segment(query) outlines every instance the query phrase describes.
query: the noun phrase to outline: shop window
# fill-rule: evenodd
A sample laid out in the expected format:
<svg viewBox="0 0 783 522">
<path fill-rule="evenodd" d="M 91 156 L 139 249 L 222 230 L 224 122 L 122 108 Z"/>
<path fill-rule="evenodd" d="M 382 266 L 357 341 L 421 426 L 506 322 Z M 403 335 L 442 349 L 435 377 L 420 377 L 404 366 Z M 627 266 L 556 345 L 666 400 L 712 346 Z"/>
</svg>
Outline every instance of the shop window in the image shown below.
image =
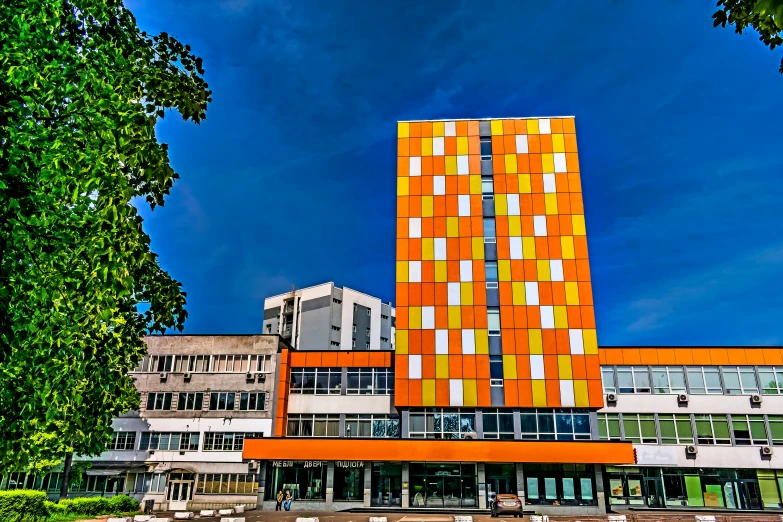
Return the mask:
<svg viewBox="0 0 783 522">
<path fill-rule="evenodd" d="M 619 414 L 613 414 L 599 413 L 597 416 L 599 440 L 609 440 L 618 441 L 622 440 L 620 427 Z"/>
<path fill-rule="evenodd" d="M 731 441 L 727 417 L 724 415 L 695 415 L 695 423 L 697 440 L 698 444 L 711 445 L 730 445 Z"/>
<path fill-rule="evenodd" d="M 287 431 L 287 436 L 296 437 L 339 437 L 339 415 L 292 414 L 288 416 Z"/>
<path fill-rule="evenodd" d="M 327 463 L 322 461 L 271 461 L 267 467 L 266 494 L 266 500 L 274 500 L 278 491 L 289 491 L 294 500 L 317 500 L 321 501 L 325 499 L 325 492 Z"/>
<path fill-rule="evenodd" d="M 292 368 L 291 372 L 290 393 L 313 394 L 335 394 L 339 395 L 341 392 L 341 368 Z"/>
<path fill-rule="evenodd" d="M 399 417 L 386 415 L 347 415 L 345 421 L 345 437 L 390 438 L 399 438 L 400 434 L 400 426 Z"/>
<path fill-rule="evenodd" d="M 392 369 L 386 368 L 348 368 L 347 373 L 347 394 L 359 394 L 388 395 L 393 393 L 394 385 L 394 374 Z"/>
<path fill-rule="evenodd" d="M 694 394 L 723 394 L 719 372 L 717 367 L 687 367 L 687 376 L 689 393 Z"/>
<path fill-rule="evenodd" d="M 601 371 L 603 388 L 604 393 L 617 393 L 617 385 L 616 387 L 614 368 L 610 366 L 611 367 L 601 367 Z"/>
<path fill-rule="evenodd" d="M 775 367 L 767 366 L 767 367 L 758 367 L 759 378 L 761 385 L 763 394 L 783 394 L 783 367 Z"/>
<path fill-rule="evenodd" d="M 679 444 L 694 444 L 694 439 L 690 416 L 686 415 L 659 414 L 659 424 L 661 436 L 661 443 L 674 445 Z"/>
<path fill-rule="evenodd" d="M 513 412 L 507 410 L 496 409 L 492 410 L 484 410 L 482 414 L 483 428 L 483 438 L 488 439 L 502 439 L 507 440 L 514 439 L 514 433 Z"/>
<path fill-rule="evenodd" d="M 623 394 L 636 393 L 651 393 L 650 373 L 648 367 L 644 366 L 617 366 L 617 382 L 618 392 Z"/>
<path fill-rule="evenodd" d="M 755 371 L 753 367 L 738 367 L 734 366 L 730 367 L 724 366 L 722 369 L 724 386 L 726 394 L 759 394 L 759 388 L 756 381 Z"/>
<path fill-rule="evenodd" d="M 654 415 L 652 414 L 633 414 L 623 413 L 622 418 L 624 440 L 640 444 L 657 444 L 657 438 Z"/>
<path fill-rule="evenodd" d="M 738 415 L 732 414 L 731 419 L 732 434 L 736 445 L 768 445 L 768 439 L 763 415 Z"/>
<path fill-rule="evenodd" d="M 334 471 L 334 499 L 342 501 L 356 501 L 363 500 L 364 496 L 364 463 L 352 461 L 336 461 Z"/>
<path fill-rule="evenodd" d="M 783 485 L 783 472 L 772 470 L 757 470 L 757 476 L 762 503 L 765 509 L 773 509 L 782 507 L 780 491 L 779 487 Z"/>
<path fill-rule="evenodd" d="M 686 392 L 685 375 L 683 367 L 679 366 L 669 367 L 662 366 L 658 367 L 652 367 L 653 386 L 656 394 L 673 394 Z"/>
<path fill-rule="evenodd" d="M 536 505 L 596 505 L 594 477 L 593 467 L 588 465 L 550 465 L 524 464 L 523 471 L 526 481 L 526 503 Z"/>
<path fill-rule="evenodd" d="M 413 507 L 446 508 L 477 507 L 478 502 L 476 466 L 474 463 L 410 463 L 410 502 Z"/>
<path fill-rule="evenodd" d="M 585 410 L 557 409 L 538 409 L 536 410 L 521 410 L 520 415 L 521 438 L 531 440 L 590 440 L 589 413 Z"/>
<path fill-rule="evenodd" d="M 422 411 L 411 411 L 409 415 L 409 438 L 456 439 L 465 438 L 468 434 L 475 435 L 475 413 L 471 411 L 461 411 L 457 409 L 446 409 L 435 408 Z"/>
</svg>

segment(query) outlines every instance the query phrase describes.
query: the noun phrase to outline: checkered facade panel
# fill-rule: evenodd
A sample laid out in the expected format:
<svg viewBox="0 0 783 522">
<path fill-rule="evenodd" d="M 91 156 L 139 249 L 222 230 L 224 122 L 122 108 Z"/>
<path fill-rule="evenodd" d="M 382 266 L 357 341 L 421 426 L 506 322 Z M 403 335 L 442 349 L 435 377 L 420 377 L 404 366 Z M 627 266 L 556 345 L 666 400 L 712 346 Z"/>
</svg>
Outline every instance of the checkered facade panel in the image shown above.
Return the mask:
<svg viewBox="0 0 783 522">
<path fill-rule="evenodd" d="M 528 118 L 506 120 L 398 122 L 396 289 L 396 320 L 395 401 L 397 406 L 602 407 L 603 401 L 574 118 Z M 488 284 L 487 261 L 491 264 L 492 282 Z"/>
</svg>

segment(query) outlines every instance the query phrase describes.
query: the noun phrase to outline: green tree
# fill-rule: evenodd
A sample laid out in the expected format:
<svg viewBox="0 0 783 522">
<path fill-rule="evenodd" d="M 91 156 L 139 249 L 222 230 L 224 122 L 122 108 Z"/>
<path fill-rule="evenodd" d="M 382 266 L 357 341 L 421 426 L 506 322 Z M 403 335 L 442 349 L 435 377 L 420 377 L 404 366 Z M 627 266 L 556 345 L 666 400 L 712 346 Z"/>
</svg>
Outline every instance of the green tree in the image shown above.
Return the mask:
<svg viewBox="0 0 783 522">
<path fill-rule="evenodd" d="M 772 50 L 779 46 L 783 45 L 783 0 L 718 0 L 717 5 L 720 9 L 713 14 L 714 27 L 730 25 L 735 25 L 735 33 L 742 34 L 744 30 L 750 27 L 759 33 L 761 41 Z M 783 58 L 778 71 L 783 75 Z"/>
<path fill-rule="evenodd" d="M 0 469 L 38 469 L 75 455 L 94 455 L 103 451 L 111 436 L 111 418 L 138 407 L 138 395 L 127 372 L 136 366 L 145 352 L 144 335 L 173 328 L 181 330 L 186 316 L 184 291 L 159 264 L 134 203 L 162 206 L 177 175 L 169 164 L 167 146 L 156 141 L 155 122 L 173 109 L 195 124 L 204 119 L 211 92 L 203 78 L 202 60 L 166 32 L 153 37 L 139 30 L 131 12 L 118 0 L 5 0 L 0 3 Z"/>
</svg>

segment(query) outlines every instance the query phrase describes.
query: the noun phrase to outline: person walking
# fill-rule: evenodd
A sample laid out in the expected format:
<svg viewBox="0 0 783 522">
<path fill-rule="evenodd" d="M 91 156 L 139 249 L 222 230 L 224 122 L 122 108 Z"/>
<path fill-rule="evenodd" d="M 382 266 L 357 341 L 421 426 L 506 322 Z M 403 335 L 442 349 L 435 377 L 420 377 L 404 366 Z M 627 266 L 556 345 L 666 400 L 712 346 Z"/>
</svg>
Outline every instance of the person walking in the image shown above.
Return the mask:
<svg viewBox="0 0 783 522">
<path fill-rule="evenodd" d="M 289 489 L 285 489 L 285 497 L 284 508 L 286 511 L 290 511 L 291 506 L 293 498 Z"/>
<path fill-rule="evenodd" d="M 282 509 L 282 504 L 284 499 L 284 495 L 282 490 L 279 490 L 276 496 L 276 507 L 275 511 L 281 511 Z"/>
</svg>

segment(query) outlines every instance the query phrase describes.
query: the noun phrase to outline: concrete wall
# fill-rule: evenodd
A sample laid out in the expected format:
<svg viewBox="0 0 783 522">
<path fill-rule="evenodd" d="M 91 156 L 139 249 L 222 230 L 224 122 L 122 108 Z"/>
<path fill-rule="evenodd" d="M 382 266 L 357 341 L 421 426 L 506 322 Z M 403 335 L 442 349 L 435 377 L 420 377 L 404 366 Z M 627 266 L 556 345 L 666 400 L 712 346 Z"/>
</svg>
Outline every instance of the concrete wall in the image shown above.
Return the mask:
<svg viewBox="0 0 783 522">
<path fill-rule="evenodd" d="M 763 403 L 758 406 L 751 406 L 750 395 L 689 395 L 689 401 L 686 406 L 678 405 L 677 394 L 617 394 L 617 404 L 597 410 L 601 413 L 645 413 L 698 414 L 783 414 L 783 396 L 763 395 Z"/>
</svg>

